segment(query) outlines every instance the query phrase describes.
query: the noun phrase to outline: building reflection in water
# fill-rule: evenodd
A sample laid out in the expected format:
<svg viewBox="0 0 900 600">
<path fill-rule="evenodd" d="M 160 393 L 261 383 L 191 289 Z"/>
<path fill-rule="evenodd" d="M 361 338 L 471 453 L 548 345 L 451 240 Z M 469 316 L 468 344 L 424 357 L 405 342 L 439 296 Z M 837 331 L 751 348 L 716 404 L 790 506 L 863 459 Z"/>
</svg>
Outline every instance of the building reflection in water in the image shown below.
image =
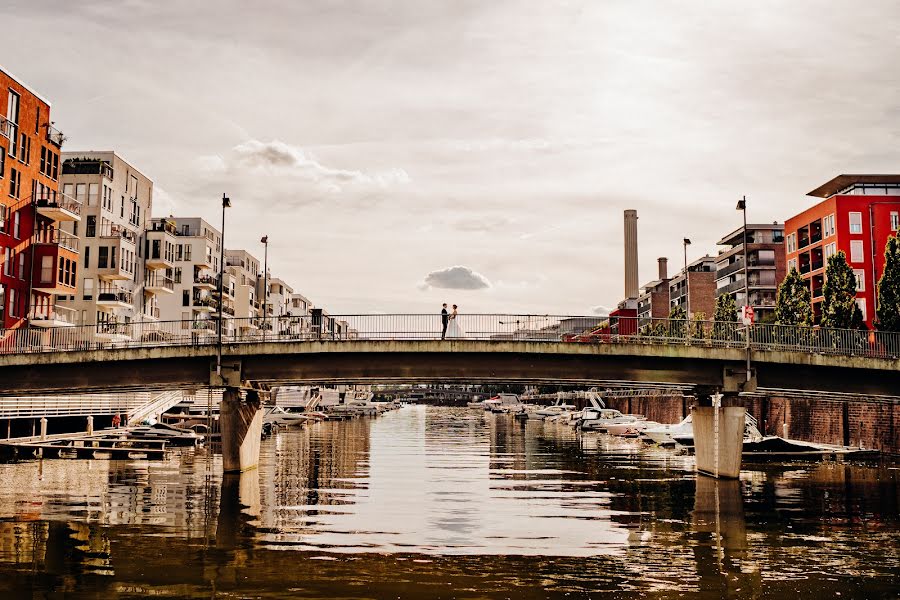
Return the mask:
<svg viewBox="0 0 900 600">
<path fill-rule="evenodd" d="M 797 596 L 798 590 L 820 589 L 825 596 L 890 598 L 900 561 L 896 540 L 900 471 L 838 464 L 751 467 L 734 483 L 694 477 L 691 458 L 596 434 L 580 436 L 564 427 L 467 411 L 413 407 L 374 419 L 321 423 L 264 440 L 260 469 L 223 479 L 218 456 L 204 450 L 186 451 L 160 463 L 62 460 L 0 465 L 0 597 L 68 595 L 210 597 L 221 591 L 238 596 L 282 597 L 292 591 L 308 597 L 431 597 L 461 594 L 489 598 L 592 594 L 604 590 L 647 595 L 687 594 L 701 599 Z"/>
</svg>

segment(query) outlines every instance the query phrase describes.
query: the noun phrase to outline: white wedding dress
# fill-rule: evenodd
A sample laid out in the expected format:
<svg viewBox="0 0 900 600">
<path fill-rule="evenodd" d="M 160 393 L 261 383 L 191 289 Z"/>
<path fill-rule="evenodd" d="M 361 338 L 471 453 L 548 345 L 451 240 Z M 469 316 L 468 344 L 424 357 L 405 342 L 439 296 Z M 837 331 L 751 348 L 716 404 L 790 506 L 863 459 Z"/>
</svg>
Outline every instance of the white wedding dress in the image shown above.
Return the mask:
<svg viewBox="0 0 900 600">
<path fill-rule="evenodd" d="M 447 339 L 460 338 L 465 337 L 465 332 L 460 328 L 458 316 L 454 315 L 454 317 L 450 319 L 448 324 L 446 336 Z"/>
</svg>

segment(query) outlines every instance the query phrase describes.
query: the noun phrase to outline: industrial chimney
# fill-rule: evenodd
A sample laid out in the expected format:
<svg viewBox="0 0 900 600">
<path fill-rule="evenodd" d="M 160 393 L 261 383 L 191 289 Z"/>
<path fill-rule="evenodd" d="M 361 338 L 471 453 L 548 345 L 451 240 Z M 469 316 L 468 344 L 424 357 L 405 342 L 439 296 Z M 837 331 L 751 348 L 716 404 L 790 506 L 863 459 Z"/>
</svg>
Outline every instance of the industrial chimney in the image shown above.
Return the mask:
<svg viewBox="0 0 900 600">
<path fill-rule="evenodd" d="M 667 266 L 667 257 L 658 257 L 658 280 L 664 280 L 668 279 Z"/>
<path fill-rule="evenodd" d="M 638 211 L 632 209 L 624 210 L 624 238 L 625 294 L 626 299 L 637 299 L 639 290 L 638 271 L 637 212 Z"/>
</svg>

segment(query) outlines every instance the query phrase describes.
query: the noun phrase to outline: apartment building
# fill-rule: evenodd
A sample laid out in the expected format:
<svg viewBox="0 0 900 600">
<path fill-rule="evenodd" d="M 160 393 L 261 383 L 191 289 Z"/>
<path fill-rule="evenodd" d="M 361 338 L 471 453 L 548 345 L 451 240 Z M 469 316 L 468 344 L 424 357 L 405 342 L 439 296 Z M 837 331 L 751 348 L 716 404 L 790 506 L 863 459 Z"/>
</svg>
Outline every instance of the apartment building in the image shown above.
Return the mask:
<svg viewBox="0 0 900 600">
<path fill-rule="evenodd" d="M 50 117 L 50 102 L 0 66 L 0 110 L 5 109 L 5 114 L 0 115 L 0 268 L 0 328 L 19 327 L 27 323 L 39 327 L 71 325 L 71 313 L 57 308 L 56 297 L 73 293 L 77 279 L 79 246 L 76 239 L 61 230 L 60 223 L 78 223 L 82 209 L 74 199 L 66 197 L 59 191 L 60 151 L 65 137 L 54 127 Z"/>
<path fill-rule="evenodd" d="M 162 321 L 195 321 L 194 328 L 215 329 L 215 319 L 218 308 L 216 297 L 222 239 L 220 231 L 202 218 L 194 217 L 169 217 L 165 220 L 171 225 L 170 229 L 175 233 L 173 265 L 171 270 L 166 270 L 166 277 L 171 278 L 173 286 L 173 294 L 160 299 L 159 305 Z"/>
<path fill-rule="evenodd" d="M 716 298 L 716 259 L 707 255 L 687 264 L 687 278 L 684 269 L 669 281 L 670 308 L 683 307 L 690 317 L 702 313 L 707 320 L 713 318 Z"/>
<path fill-rule="evenodd" d="M 643 285 L 638 297 L 637 310 L 638 319 L 642 325 L 649 323 L 653 319 L 663 319 L 668 317 L 671 309 L 670 300 L 670 294 L 667 258 L 661 256 L 658 260 L 658 278 Z"/>
<path fill-rule="evenodd" d="M 265 315 L 271 317 L 282 317 L 291 313 L 292 304 L 293 288 L 283 280 L 279 278 L 270 277 L 268 283 L 269 294 L 268 299 L 265 301 L 266 307 Z"/>
<path fill-rule="evenodd" d="M 65 231 L 77 238 L 81 248 L 81 268 L 74 294 L 60 298 L 61 304 L 73 312 L 75 323 L 81 325 L 98 325 L 97 336 L 115 337 L 119 333 L 115 325 L 137 322 L 155 322 L 159 318 L 158 297 L 172 293 L 171 284 L 145 267 L 144 237 L 152 207 L 153 181 L 113 151 L 93 152 L 63 152 L 61 184 L 64 195 L 75 198 L 82 208 L 82 222 L 65 224 Z"/>
<path fill-rule="evenodd" d="M 719 252 L 716 258 L 716 296 L 731 295 L 735 300 L 736 306 L 741 307 L 748 304 L 746 296 L 749 290 L 749 303 L 754 309 L 756 321 L 767 321 L 773 317 L 774 313 L 778 287 L 786 274 L 784 244 L 784 225 L 776 222 L 771 224 L 747 224 L 747 266 L 744 265 L 744 226 L 736 229 L 718 241 L 718 245 L 727 247 Z"/>
<path fill-rule="evenodd" d="M 884 269 L 884 248 L 888 237 L 896 233 L 900 227 L 900 175 L 843 175 L 835 177 L 807 194 L 823 200 L 785 221 L 785 257 L 787 269 L 796 268 L 810 287 L 814 317 L 817 323 L 821 316 L 825 270 L 828 258 L 842 250 L 857 277 L 857 300 L 867 326 L 871 328 L 876 314 L 877 283 Z"/>
<path fill-rule="evenodd" d="M 225 250 L 225 271 L 227 276 L 225 280 L 225 306 L 229 306 L 234 310 L 233 317 L 239 320 L 235 326 L 236 334 L 245 334 L 254 332 L 259 329 L 261 312 L 261 305 L 259 299 L 259 294 L 261 286 L 261 274 L 260 261 L 245 250 Z"/>
</svg>

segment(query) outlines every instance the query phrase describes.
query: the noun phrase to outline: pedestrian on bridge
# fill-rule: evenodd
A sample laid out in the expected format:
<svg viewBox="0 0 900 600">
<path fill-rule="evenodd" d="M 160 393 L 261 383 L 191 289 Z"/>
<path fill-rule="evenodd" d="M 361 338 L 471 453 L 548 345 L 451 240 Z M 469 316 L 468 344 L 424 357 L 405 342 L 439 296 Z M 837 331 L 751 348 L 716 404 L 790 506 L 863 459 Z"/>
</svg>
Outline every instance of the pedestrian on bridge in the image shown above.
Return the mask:
<svg viewBox="0 0 900 600">
<path fill-rule="evenodd" d="M 441 340 L 445 339 L 449 322 L 449 314 L 447 308 L 447 303 L 443 303 L 442 308 L 441 314 L 442 324 L 442 329 Z"/>
</svg>

